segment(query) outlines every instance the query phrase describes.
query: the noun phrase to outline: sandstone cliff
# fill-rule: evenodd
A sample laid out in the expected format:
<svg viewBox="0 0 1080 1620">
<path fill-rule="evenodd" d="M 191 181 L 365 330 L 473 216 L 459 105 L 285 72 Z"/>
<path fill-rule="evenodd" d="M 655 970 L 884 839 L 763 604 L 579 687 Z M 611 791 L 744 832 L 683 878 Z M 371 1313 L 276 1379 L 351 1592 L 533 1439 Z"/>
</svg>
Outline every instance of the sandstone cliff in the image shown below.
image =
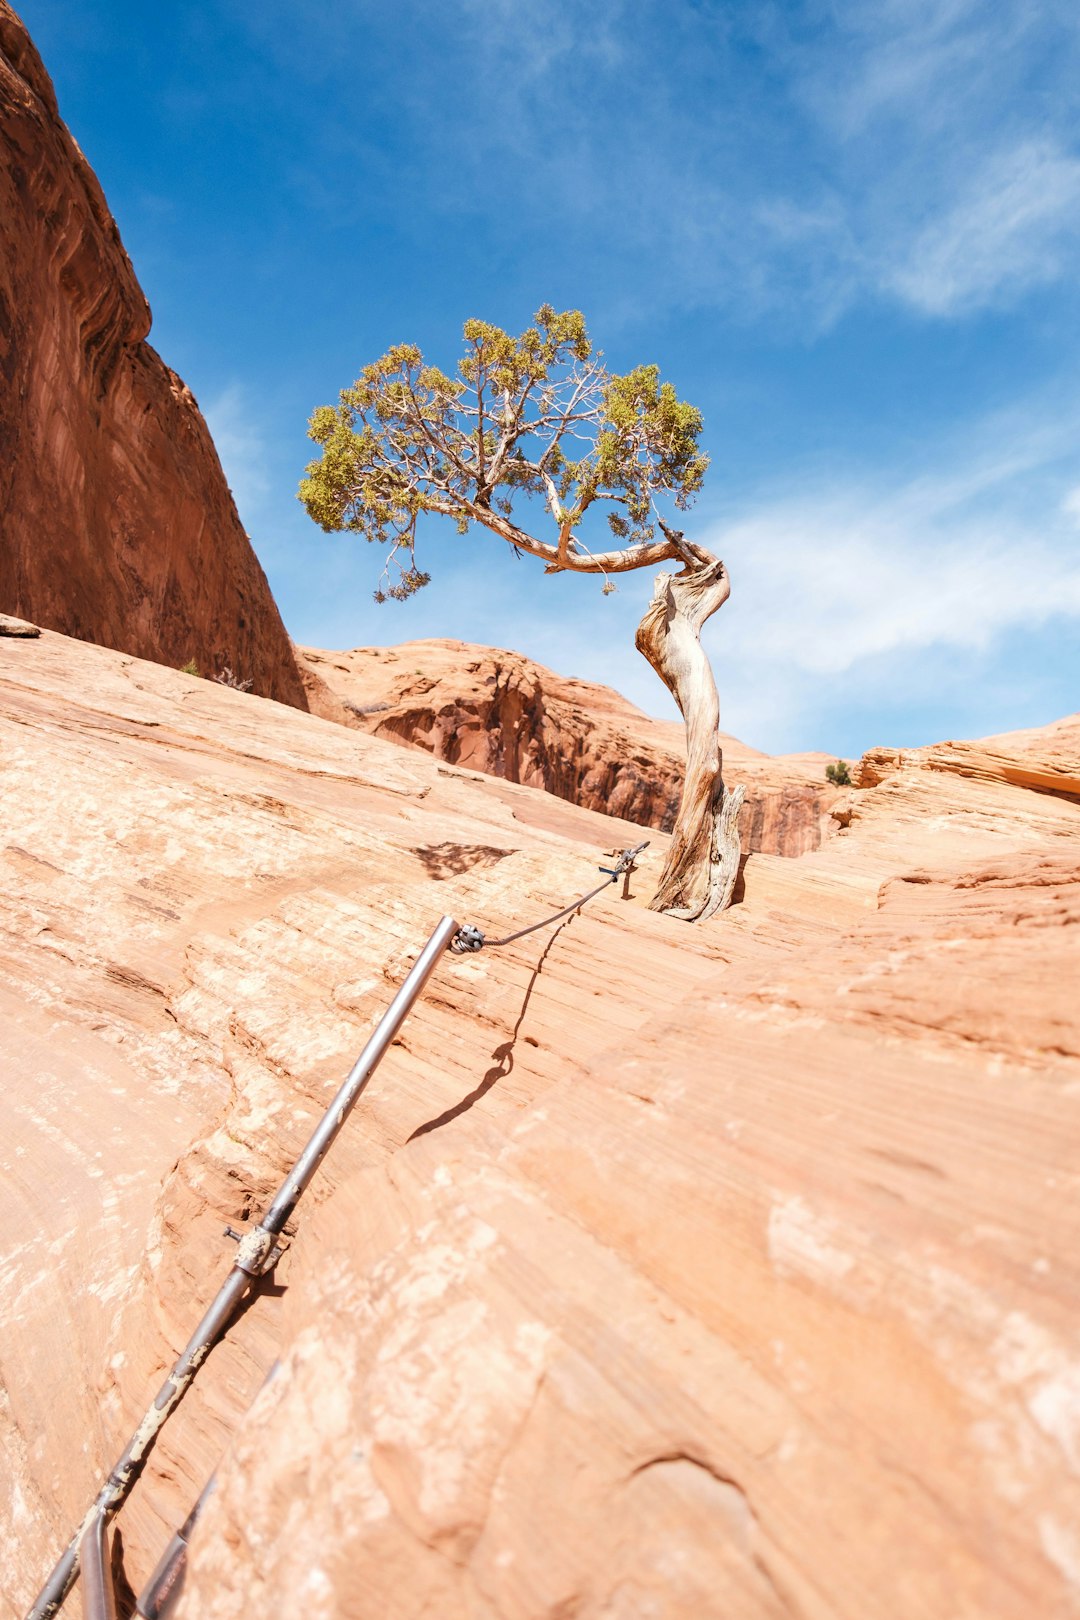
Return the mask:
<svg viewBox="0 0 1080 1620">
<path fill-rule="evenodd" d="M 446 958 L 313 1189 L 278 1277 L 206 1365 L 119 1521 L 127 1576 L 137 1587 L 214 1467 L 221 1480 L 194 1538 L 184 1620 L 274 1616 L 634 1620 L 1062 1618 L 1080 1602 L 1080 1368 L 1076 1348 L 1080 1029 L 1074 988 L 1080 917 L 1080 763 L 1045 771 L 1029 738 L 1022 779 L 1004 747 L 965 751 L 962 772 L 917 749 L 872 766 L 873 782 L 839 802 L 837 837 L 798 860 L 750 854 L 738 905 L 697 929 L 645 910 L 662 834 L 628 903 L 611 891 L 557 931 L 474 957 Z M 108 651 L 51 634 L 0 643 L 0 1006 L 5 1032 L 0 1128 L 5 1326 L 0 1356 L 0 1615 L 19 1616 L 233 1256 L 221 1229 L 258 1211 L 442 911 L 496 930 L 527 921 L 590 885 L 601 852 L 636 839 L 637 829 L 544 794 Z M 248 1410 L 274 1357 L 280 1374 Z"/>
<path fill-rule="evenodd" d="M 515 652 L 444 640 L 424 640 L 386 648 L 359 648 L 344 652 L 297 648 L 312 711 L 382 738 L 414 745 L 444 760 L 547 791 L 589 808 L 668 832 L 673 824 L 686 765 L 683 725 L 653 720 L 609 687 L 558 675 Z M 741 826 L 743 849 L 796 856 L 818 847 L 831 826 L 829 812 L 838 795 L 824 777 L 829 755 L 767 756 L 726 735 L 722 739 L 727 779 L 748 785 Z"/>
<path fill-rule="evenodd" d="M 207 675 L 229 668 L 263 694 L 303 708 L 305 701 L 292 650 L 258 561 L 240 523 L 205 423 L 189 390 L 145 341 L 151 315 L 96 178 L 59 116 L 53 87 L 26 30 L 5 0 L 0 0 L 0 419 L 0 609 L 73 635 L 178 667 L 193 658 Z"/>
</svg>

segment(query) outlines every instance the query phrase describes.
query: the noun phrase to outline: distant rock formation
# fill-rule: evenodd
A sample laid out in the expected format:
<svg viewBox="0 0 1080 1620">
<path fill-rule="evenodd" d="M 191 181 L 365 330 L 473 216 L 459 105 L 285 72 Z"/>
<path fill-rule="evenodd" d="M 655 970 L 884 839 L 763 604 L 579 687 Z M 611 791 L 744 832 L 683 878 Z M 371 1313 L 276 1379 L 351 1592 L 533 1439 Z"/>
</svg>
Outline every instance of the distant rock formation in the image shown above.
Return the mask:
<svg viewBox="0 0 1080 1620">
<path fill-rule="evenodd" d="M 204 674 L 216 675 L 226 664 L 261 694 L 303 708 L 304 693 L 285 628 L 239 518 L 209 434 L 192 394 L 145 341 L 151 315 L 97 180 L 59 115 L 53 85 L 24 27 L 7 2 L 0 0 L 0 428 L 0 609 L 74 636 L 178 667 L 194 659 Z"/>
<path fill-rule="evenodd" d="M 640 825 L 670 831 L 678 805 L 685 763 L 683 724 L 653 720 L 609 687 L 556 674 L 518 653 L 448 640 L 422 640 L 387 648 L 357 648 L 343 653 L 297 647 L 312 712 L 387 739 L 416 746 L 448 762 L 547 791 L 575 803 Z M 826 755 L 767 756 L 726 735 L 722 738 L 726 776 L 748 785 L 741 825 L 743 850 L 796 856 L 819 847 L 838 793 L 825 780 Z"/>
</svg>

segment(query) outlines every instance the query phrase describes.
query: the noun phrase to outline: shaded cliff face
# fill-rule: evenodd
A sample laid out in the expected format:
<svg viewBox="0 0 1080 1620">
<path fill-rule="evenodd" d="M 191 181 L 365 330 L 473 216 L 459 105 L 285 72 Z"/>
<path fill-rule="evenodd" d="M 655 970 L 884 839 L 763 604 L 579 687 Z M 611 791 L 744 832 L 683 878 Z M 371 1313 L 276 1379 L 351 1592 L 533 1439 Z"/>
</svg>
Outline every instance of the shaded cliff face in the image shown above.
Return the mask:
<svg viewBox="0 0 1080 1620">
<path fill-rule="evenodd" d="M 386 648 L 358 648 L 343 653 L 297 648 L 312 711 L 374 735 L 419 747 L 441 759 L 546 791 L 585 807 L 666 832 L 673 826 L 684 777 L 685 753 L 683 725 L 653 720 L 611 688 L 559 675 L 514 652 L 445 640 L 424 640 Z M 810 754 L 773 759 L 726 735 L 722 737 L 726 779 L 748 786 L 741 827 L 744 850 L 795 856 L 819 847 L 832 825 L 828 813 L 838 794 L 824 779 L 829 756 Z"/>
<path fill-rule="evenodd" d="M 179 667 L 192 658 L 210 676 L 227 666 L 262 694 L 303 708 L 305 700 L 289 641 L 263 573 L 240 522 L 204 421 L 189 390 L 145 341 L 151 317 L 99 185 L 59 115 L 52 84 L 22 24 L 5 0 L 0 0 L 0 487 L 0 610 L 91 641 Z"/>
<path fill-rule="evenodd" d="M 838 810 L 847 827 L 798 862 L 752 853 L 738 905 L 696 928 L 645 910 L 666 840 L 657 833 L 628 903 L 611 890 L 559 929 L 472 957 L 446 956 L 314 1184 L 279 1274 L 201 1371 L 119 1519 L 127 1577 L 138 1587 L 215 1467 L 220 1481 L 194 1537 L 184 1620 L 440 1616 L 440 1620 L 865 1620 L 868 1605 L 896 1620 L 1066 1617 L 1080 1594 L 1076 1327 L 1080 1038 L 1074 971 L 1080 927 L 1080 759 L 1028 737 L 1021 755 L 999 744 L 874 753 Z M 634 829 L 550 796 L 48 632 L 0 641 L 0 1000 L 6 1064 L 0 1104 L 4 1326 L 0 1379 L 0 1617 L 17 1620 L 233 1258 L 221 1227 L 252 1219 L 283 1174 L 442 912 L 502 934 L 588 887 L 602 852 L 634 840 Z M 282 1370 L 252 1406 L 268 1366 Z"/>
</svg>

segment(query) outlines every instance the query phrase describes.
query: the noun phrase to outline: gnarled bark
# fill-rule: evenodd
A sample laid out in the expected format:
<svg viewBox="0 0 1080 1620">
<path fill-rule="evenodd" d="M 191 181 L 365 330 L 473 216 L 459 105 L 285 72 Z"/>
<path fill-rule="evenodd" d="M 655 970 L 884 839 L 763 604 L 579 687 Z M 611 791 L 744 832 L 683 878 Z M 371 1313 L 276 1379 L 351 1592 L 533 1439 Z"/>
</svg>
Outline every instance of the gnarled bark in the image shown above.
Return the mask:
<svg viewBox="0 0 1080 1620">
<path fill-rule="evenodd" d="M 738 817 L 745 788 L 724 789 L 719 732 L 719 699 L 711 667 L 699 640 L 702 625 L 728 598 L 731 586 L 724 564 L 699 546 L 684 545 L 682 549 L 693 556 L 677 574 L 659 573 L 653 597 L 636 633 L 636 644 L 676 699 L 687 728 L 687 766 L 683 793 L 668 856 L 651 908 L 685 920 L 703 920 L 729 905 L 738 871 L 740 851 Z"/>
</svg>

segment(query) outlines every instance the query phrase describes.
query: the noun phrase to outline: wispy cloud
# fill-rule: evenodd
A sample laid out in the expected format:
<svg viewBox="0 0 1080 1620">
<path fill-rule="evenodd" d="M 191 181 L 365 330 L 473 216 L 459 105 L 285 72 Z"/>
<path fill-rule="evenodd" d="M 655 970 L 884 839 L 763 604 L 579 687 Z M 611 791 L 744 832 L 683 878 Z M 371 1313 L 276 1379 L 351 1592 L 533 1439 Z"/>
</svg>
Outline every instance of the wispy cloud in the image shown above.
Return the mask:
<svg viewBox="0 0 1080 1620">
<path fill-rule="evenodd" d="M 1080 159 L 1068 156 L 1051 141 L 1027 142 L 987 160 L 954 203 L 916 233 L 907 251 L 906 261 L 885 276 L 885 284 L 919 310 L 937 316 L 959 314 L 1005 300 L 1031 287 L 1055 281 L 1065 272 L 1080 240 Z"/>
<path fill-rule="evenodd" d="M 1080 424 L 1076 410 L 1029 421 L 1025 434 L 1015 418 L 984 423 L 954 462 L 905 479 L 889 473 L 853 475 L 801 494 L 762 502 L 702 537 L 730 563 L 734 586 L 731 604 L 706 632 L 723 672 L 730 728 L 769 747 L 789 744 L 840 692 L 913 694 L 946 663 L 963 678 L 1012 633 L 1037 634 L 1053 622 L 1080 621 L 1080 562 L 1075 531 L 1080 502 L 1075 484 Z"/>
<path fill-rule="evenodd" d="M 958 317 L 1014 301 L 1036 286 L 1059 280 L 1080 262 L 1077 204 L 1080 187 L 1080 125 L 1076 87 L 1080 61 L 1080 11 L 1066 0 L 1001 0 L 991 8 L 979 0 L 840 0 L 827 6 L 808 0 L 793 14 L 786 8 L 771 7 L 763 35 L 786 80 L 788 95 L 808 116 L 807 143 L 814 166 L 800 175 L 803 206 L 823 221 L 832 253 L 802 257 L 809 274 L 809 296 L 831 318 L 849 304 L 875 296 L 896 301 L 921 315 Z M 786 243 L 762 244 L 767 260 L 783 260 Z"/>
<path fill-rule="evenodd" d="M 1080 10 L 1049 0 L 1039 7 L 1022 0 L 861 0 L 762 7 L 756 23 L 722 25 L 709 7 L 604 11 L 561 0 L 543 10 L 470 2 L 480 99 L 493 113 L 471 142 L 475 160 L 489 166 L 501 145 L 557 201 L 560 218 L 602 207 L 613 237 L 644 252 L 663 242 L 668 269 L 658 296 L 762 314 L 790 308 L 826 324 L 857 300 L 885 296 L 927 316 L 962 315 L 1015 299 L 1034 286 L 1056 280 L 1077 263 L 1080 150 L 1074 75 L 1080 67 Z M 696 63 L 711 59 L 722 95 L 703 101 Z M 664 51 L 672 72 L 660 77 L 653 67 L 656 23 L 665 22 Z"/>
<path fill-rule="evenodd" d="M 416 0 L 415 25 L 423 45 L 402 69 L 397 23 L 371 0 L 347 0 L 333 9 L 298 0 L 313 73 L 354 75 L 362 63 L 369 107 L 394 133 L 394 163 L 381 167 L 369 144 L 356 149 L 356 163 L 386 208 L 399 209 L 404 194 L 419 228 L 441 217 L 484 216 L 496 200 L 505 206 L 517 256 L 540 262 L 557 247 L 585 289 L 600 280 L 612 299 L 645 316 L 641 294 L 611 283 L 651 274 L 649 311 L 699 308 L 822 328 L 856 305 L 883 300 L 925 317 L 965 317 L 1064 276 L 1080 262 L 1075 218 L 1080 167 L 1080 7 L 1067 0 L 763 0 L 753 8 L 670 0 L 547 0 L 539 7 L 508 0 Z M 326 166 L 307 164 L 303 189 L 334 215 L 357 208 L 343 156 L 354 136 L 337 121 L 325 129 Z M 270 20 L 256 14 L 248 24 L 271 50 L 290 49 Z M 620 262 L 633 268 L 624 279 L 611 273 Z"/>
<path fill-rule="evenodd" d="M 1080 618 L 1080 561 L 1074 552 L 1004 523 L 995 528 L 928 504 L 918 525 L 899 515 L 906 502 L 864 489 L 839 493 L 818 504 L 800 503 L 767 509 L 713 538 L 733 560 L 740 609 L 729 643 L 755 665 L 780 662 L 811 676 L 849 673 L 865 660 L 938 645 L 981 650 L 1006 629 L 1038 626 L 1057 614 Z"/>
<path fill-rule="evenodd" d="M 1046 37 L 1076 30 L 1068 1 L 999 0 L 988 6 L 984 0 L 841 0 L 825 6 L 809 0 L 800 9 L 803 28 L 771 30 L 778 49 L 790 60 L 797 94 L 813 107 L 817 119 L 841 141 L 864 139 L 891 122 L 908 136 L 913 149 L 965 130 L 975 134 L 986 127 L 988 105 L 998 101 L 1007 86 L 1017 95 L 1031 58 Z M 911 127 L 911 113 L 916 107 L 921 115 L 917 127 Z"/>
</svg>

